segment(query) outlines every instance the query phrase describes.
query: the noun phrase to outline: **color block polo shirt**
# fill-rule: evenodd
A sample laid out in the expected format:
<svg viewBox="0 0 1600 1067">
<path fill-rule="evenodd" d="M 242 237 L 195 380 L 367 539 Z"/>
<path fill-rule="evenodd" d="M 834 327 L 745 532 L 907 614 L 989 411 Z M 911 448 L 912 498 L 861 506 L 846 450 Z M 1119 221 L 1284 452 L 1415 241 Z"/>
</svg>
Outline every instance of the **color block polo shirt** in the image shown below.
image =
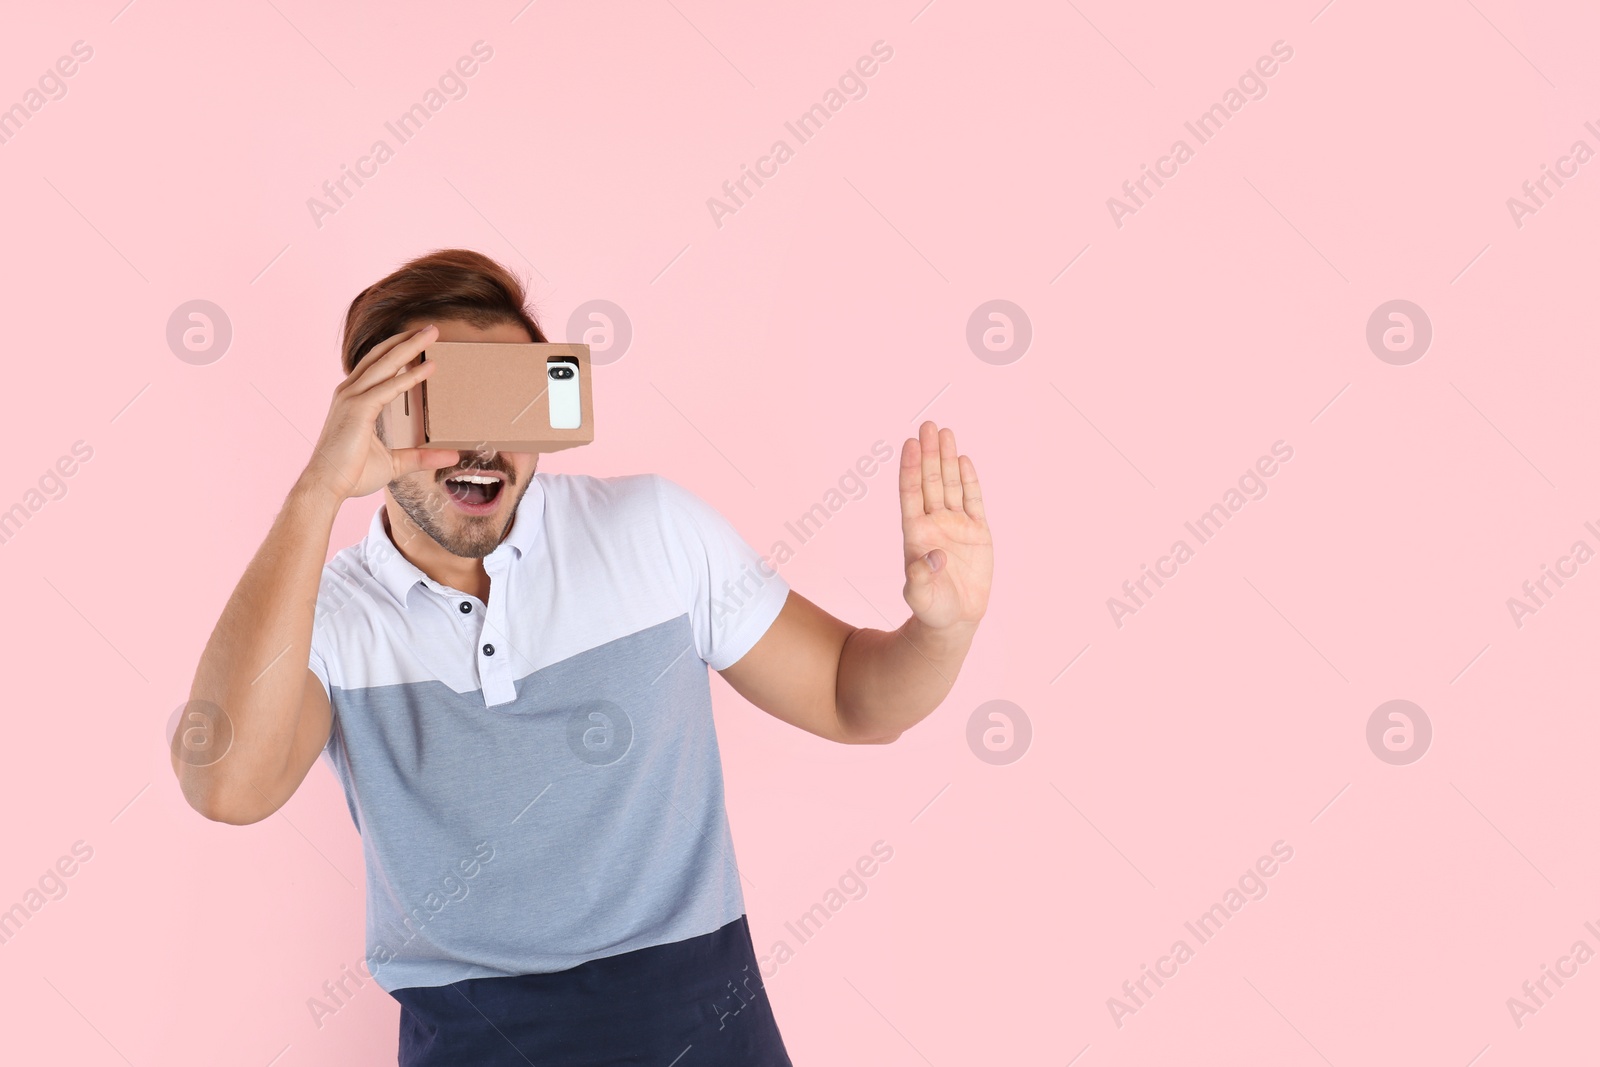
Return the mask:
<svg viewBox="0 0 1600 1067">
<path fill-rule="evenodd" d="M 322 572 L 309 665 L 328 691 L 334 721 L 323 755 L 339 779 L 364 846 L 367 968 L 386 991 L 565 970 L 595 960 L 712 934 L 745 914 L 726 811 L 707 672 L 739 661 L 776 618 L 790 588 L 714 509 L 684 488 L 654 473 L 616 477 L 535 473 L 505 540 L 483 560 L 491 584 L 488 603 L 433 581 L 400 554 L 387 534 L 380 506 L 363 541 L 339 552 Z"/>
</svg>

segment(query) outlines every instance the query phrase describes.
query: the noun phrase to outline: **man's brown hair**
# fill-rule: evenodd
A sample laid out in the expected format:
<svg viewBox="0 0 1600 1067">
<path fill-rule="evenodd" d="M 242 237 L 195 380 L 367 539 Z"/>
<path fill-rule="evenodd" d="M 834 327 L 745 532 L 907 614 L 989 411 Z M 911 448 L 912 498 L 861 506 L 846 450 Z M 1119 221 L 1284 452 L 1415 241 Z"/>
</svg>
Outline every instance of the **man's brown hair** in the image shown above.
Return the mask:
<svg viewBox="0 0 1600 1067">
<path fill-rule="evenodd" d="M 462 320 L 480 328 L 511 322 L 521 323 L 536 343 L 548 341 L 531 312 L 527 309 L 524 285 L 510 270 L 481 253 L 464 249 L 439 249 L 412 260 L 360 293 L 350 304 L 345 322 L 342 356 L 344 374 L 349 375 L 361 357 L 376 344 L 400 332 L 408 322 L 418 318 Z"/>
</svg>

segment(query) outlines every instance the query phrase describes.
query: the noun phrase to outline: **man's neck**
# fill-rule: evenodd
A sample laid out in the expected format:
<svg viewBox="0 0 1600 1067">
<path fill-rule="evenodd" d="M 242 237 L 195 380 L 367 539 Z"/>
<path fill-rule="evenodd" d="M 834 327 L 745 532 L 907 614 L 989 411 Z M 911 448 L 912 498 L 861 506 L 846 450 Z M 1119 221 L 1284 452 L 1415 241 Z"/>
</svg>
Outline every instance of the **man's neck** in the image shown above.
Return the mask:
<svg viewBox="0 0 1600 1067">
<path fill-rule="evenodd" d="M 400 553 L 433 581 L 476 597 L 487 603 L 490 583 L 482 559 L 461 557 L 449 552 L 424 531 L 417 527 L 391 497 L 385 501 L 383 524 L 386 532 Z"/>
</svg>

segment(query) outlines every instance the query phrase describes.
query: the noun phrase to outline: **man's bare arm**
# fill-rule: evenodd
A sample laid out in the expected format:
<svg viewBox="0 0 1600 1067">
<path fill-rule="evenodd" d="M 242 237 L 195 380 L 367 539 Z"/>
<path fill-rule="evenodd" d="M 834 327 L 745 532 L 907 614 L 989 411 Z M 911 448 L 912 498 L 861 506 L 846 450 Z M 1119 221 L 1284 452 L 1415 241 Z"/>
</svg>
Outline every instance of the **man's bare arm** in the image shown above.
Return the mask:
<svg viewBox="0 0 1600 1067">
<path fill-rule="evenodd" d="M 275 812 L 297 788 L 328 738 L 331 710 L 319 679 L 304 666 L 309 656 L 316 595 L 340 499 L 303 478 L 291 491 L 266 538 L 232 594 L 204 650 L 190 692 L 191 723 L 181 722 L 173 740 L 172 763 L 188 803 L 207 818 L 230 823 L 253 823 Z"/>
<path fill-rule="evenodd" d="M 842 743 L 888 743 L 936 709 L 948 693 L 971 644 L 975 627 L 964 627 L 961 633 L 926 630 L 914 616 L 894 631 L 850 627 L 791 589 L 783 610 L 759 641 L 738 661 L 719 673 L 748 701 L 783 721 L 827 739 Z"/>
<path fill-rule="evenodd" d="M 332 719 L 328 698 L 308 663 L 317 594 L 335 517 L 344 499 L 371 494 L 402 474 L 456 463 L 458 452 L 434 449 L 389 450 L 378 438 L 374 427 L 384 405 L 431 373 L 431 361 L 406 370 L 406 365 L 438 332 L 430 327 L 409 335 L 396 335 L 373 347 L 335 391 L 327 420 L 310 462 L 290 492 L 272 528 L 232 594 L 202 654 L 189 698 L 194 722 L 181 722 L 171 744 L 174 771 L 189 804 L 210 820 L 250 824 L 271 815 L 293 794 L 326 743 Z"/>
<path fill-rule="evenodd" d="M 975 468 L 968 457 L 957 455 L 953 432 L 925 421 L 918 440 L 909 438 L 902 447 L 899 481 L 906 576 L 904 595 L 914 614 L 895 631 L 853 628 L 792 591 L 778 617 L 746 655 L 720 673 L 736 691 L 776 718 L 840 743 L 888 743 L 932 712 L 947 695 L 968 652 L 987 603 L 992 576 L 992 545 Z"/>
</svg>

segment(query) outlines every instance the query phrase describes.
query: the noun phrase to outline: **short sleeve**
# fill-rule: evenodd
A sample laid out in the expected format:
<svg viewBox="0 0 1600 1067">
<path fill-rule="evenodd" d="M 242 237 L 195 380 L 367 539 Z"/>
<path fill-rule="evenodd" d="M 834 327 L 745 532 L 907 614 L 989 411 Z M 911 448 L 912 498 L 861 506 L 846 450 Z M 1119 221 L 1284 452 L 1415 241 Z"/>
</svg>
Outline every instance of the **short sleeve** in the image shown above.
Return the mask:
<svg viewBox="0 0 1600 1067">
<path fill-rule="evenodd" d="M 666 552 L 680 596 L 690 618 L 699 655 L 711 668 L 719 671 L 737 662 L 763 635 L 780 612 L 790 591 L 787 583 L 771 562 L 757 553 L 718 511 L 690 491 L 662 476 L 653 474 Z"/>
<path fill-rule="evenodd" d="M 340 736 L 337 705 L 332 701 L 330 661 L 336 659 L 332 621 L 341 602 L 337 597 L 330 595 L 330 589 L 338 589 L 340 578 L 325 569 L 314 611 L 313 628 L 308 661 L 308 667 L 321 683 L 329 699 L 332 722 L 328 738 L 321 752 L 323 758 L 329 760 L 336 773 Z"/>
<path fill-rule="evenodd" d="M 332 620 L 341 601 L 332 592 L 339 587 L 339 578 L 325 568 L 319 586 L 319 590 L 314 610 L 313 626 L 308 665 L 310 670 L 321 682 L 331 701 L 331 681 L 329 661 L 333 656 L 332 641 L 333 632 Z"/>
<path fill-rule="evenodd" d="M 314 633 L 309 659 L 309 669 L 321 682 L 325 692 L 331 699 L 331 690 L 327 665 L 324 656 L 318 647 L 318 641 Z"/>
</svg>

